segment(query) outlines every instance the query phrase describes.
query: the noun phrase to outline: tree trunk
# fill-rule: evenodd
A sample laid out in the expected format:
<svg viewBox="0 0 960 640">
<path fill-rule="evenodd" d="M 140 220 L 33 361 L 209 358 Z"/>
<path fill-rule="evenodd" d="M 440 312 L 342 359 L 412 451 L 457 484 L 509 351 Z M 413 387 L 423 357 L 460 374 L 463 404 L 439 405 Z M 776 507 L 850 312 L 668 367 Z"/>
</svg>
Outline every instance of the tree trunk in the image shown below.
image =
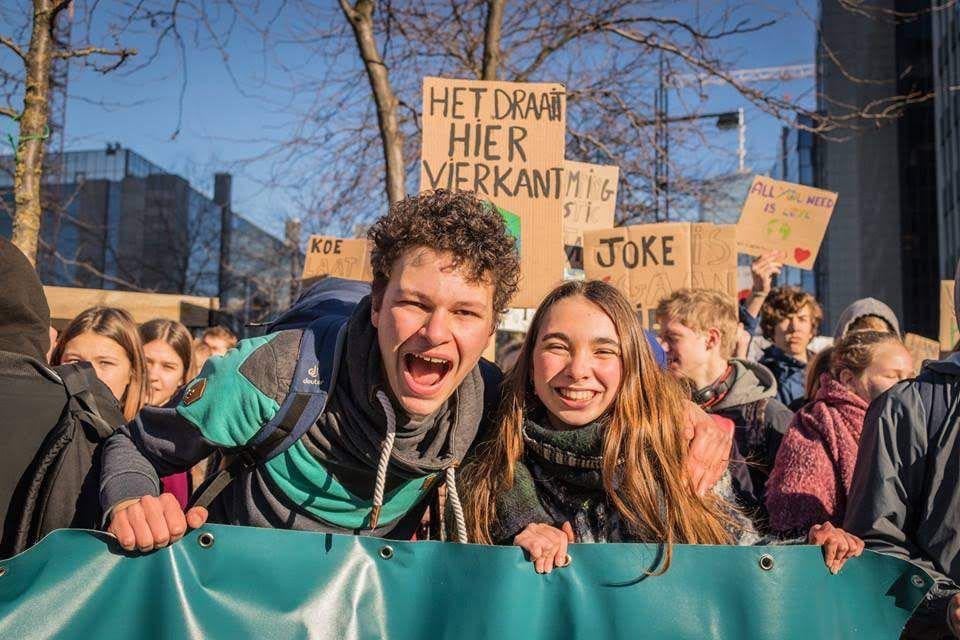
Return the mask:
<svg viewBox="0 0 960 640">
<path fill-rule="evenodd" d="M 497 80 L 499 67 L 501 60 L 501 53 L 500 44 L 504 9 L 506 0 L 487 0 L 488 10 L 486 22 L 482 74 L 481 80 Z"/>
<path fill-rule="evenodd" d="M 19 141 L 17 148 L 14 180 L 15 210 L 13 223 L 12 242 L 25 254 L 32 264 L 36 263 L 41 217 L 41 179 L 45 142 L 49 119 L 50 75 L 53 50 L 52 26 L 55 4 L 52 0 L 33 0 L 34 9 L 31 39 L 25 62 L 26 69 L 24 107 L 20 120 Z"/>
<path fill-rule="evenodd" d="M 375 6 L 375 0 L 358 0 L 353 7 L 345 0 L 340 0 L 341 6 L 353 29 L 361 57 L 364 63 L 373 94 L 377 110 L 379 129 L 383 145 L 386 174 L 386 191 L 388 200 L 391 204 L 405 198 L 405 171 L 403 153 L 403 135 L 400 129 L 397 115 L 398 101 L 390 83 L 386 66 L 378 51 L 373 29 L 373 13 Z"/>
</svg>

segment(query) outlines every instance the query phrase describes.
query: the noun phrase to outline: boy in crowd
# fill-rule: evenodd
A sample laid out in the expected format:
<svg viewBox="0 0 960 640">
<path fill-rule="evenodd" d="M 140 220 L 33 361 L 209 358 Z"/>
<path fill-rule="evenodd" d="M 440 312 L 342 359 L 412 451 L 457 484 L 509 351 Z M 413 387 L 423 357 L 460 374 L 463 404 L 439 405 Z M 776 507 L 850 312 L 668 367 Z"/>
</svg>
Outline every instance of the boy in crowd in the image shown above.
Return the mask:
<svg viewBox="0 0 960 640">
<path fill-rule="evenodd" d="M 745 459 L 747 463 L 730 465 L 737 496 L 744 506 L 755 511 L 757 520 L 764 520 L 764 487 L 783 436 L 793 415 L 776 397 L 777 385 L 771 372 L 761 364 L 733 358 L 738 330 L 737 312 L 733 302 L 719 292 L 700 289 L 684 289 L 673 293 L 661 301 L 656 310 L 656 318 L 660 325 L 661 340 L 666 350 L 669 369 L 673 374 L 688 380 L 694 389 L 692 399 L 708 412 L 731 420 L 735 424 L 734 443 L 738 454 L 733 460 Z"/>
<path fill-rule="evenodd" d="M 238 342 L 238 338 L 228 329 L 219 325 L 205 330 L 199 340 L 209 348 L 211 355 L 225 355 L 228 350 L 235 347 Z"/>
<path fill-rule="evenodd" d="M 898 557 L 918 565 L 935 578 L 936 584 L 908 624 L 902 637 L 910 639 L 960 637 L 960 464 L 960 417 L 957 412 L 960 401 L 960 354 L 954 353 L 944 360 L 927 363 L 917 378 L 900 382 L 872 403 L 866 415 L 844 521 L 844 529 L 862 538 L 869 549 Z M 955 314 L 960 315 L 960 268 L 958 264 L 956 284 Z"/>
<path fill-rule="evenodd" d="M 792 410 L 798 409 L 797 404 L 804 400 L 807 365 L 813 354 L 808 350 L 811 341 L 817 334 L 822 317 L 822 309 L 812 295 L 796 287 L 782 287 L 772 291 L 763 304 L 760 319 L 762 334 L 773 343 L 764 350 L 760 362 L 772 372 L 777 382 L 777 399 Z"/>
<path fill-rule="evenodd" d="M 373 290 L 353 310 L 331 367 L 336 377 L 326 409 L 291 448 L 271 461 L 244 469 L 210 504 L 214 522 L 410 539 L 440 483 L 445 483 L 448 503 L 457 515 L 458 501 L 455 470 L 481 434 L 484 418 L 492 419 L 500 380 L 499 370 L 479 358 L 517 286 L 520 265 L 514 242 L 496 209 L 470 195 L 439 190 L 400 200 L 371 227 Z M 103 454 L 101 502 L 110 519 L 109 529 L 126 549 L 150 550 L 175 540 L 206 519 L 206 511 L 196 506 L 185 515 L 169 494 L 158 496 L 158 476 L 185 470 L 214 451 L 244 444 L 277 412 L 292 378 L 303 331 L 287 330 L 244 341 L 222 358 L 211 360 L 174 408 L 145 410 L 108 441 Z M 688 465 L 693 483 L 702 491 L 720 477 L 731 442 L 707 419 L 693 425 Z M 465 539 L 461 518 L 457 518 L 459 540 Z M 359 284 L 334 279 L 342 287 Z"/>
</svg>

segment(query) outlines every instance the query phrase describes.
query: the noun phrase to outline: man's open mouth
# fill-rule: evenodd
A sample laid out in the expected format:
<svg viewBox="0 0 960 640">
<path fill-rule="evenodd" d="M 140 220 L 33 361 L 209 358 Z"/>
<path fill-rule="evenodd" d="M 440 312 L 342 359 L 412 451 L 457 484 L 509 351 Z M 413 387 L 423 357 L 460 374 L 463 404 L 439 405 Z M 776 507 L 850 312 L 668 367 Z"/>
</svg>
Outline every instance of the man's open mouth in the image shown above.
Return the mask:
<svg viewBox="0 0 960 640">
<path fill-rule="evenodd" d="M 403 357 L 403 365 L 405 376 L 410 387 L 416 393 L 429 392 L 438 386 L 452 369 L 452 362 L 443 358 L 414 353 L 406 353 Z"/>
</svg>

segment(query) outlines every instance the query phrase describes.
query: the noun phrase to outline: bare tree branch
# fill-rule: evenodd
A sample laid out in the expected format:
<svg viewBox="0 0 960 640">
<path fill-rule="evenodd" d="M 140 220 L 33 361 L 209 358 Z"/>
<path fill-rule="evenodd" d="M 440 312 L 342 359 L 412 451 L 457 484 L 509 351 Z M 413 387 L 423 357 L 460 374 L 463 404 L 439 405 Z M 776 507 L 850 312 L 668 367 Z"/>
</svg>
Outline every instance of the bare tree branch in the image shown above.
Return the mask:
<svg viewBox="0 0 960 640">
<path fill-rule="evenodd" d="M 26 61 L 26 52 L 23 51 L 20 46 L 15 43 L 12 39 L 6 36 L 0 35 L 0 44 L 4 45 L 19 57 L 21 60 Z"/>
<path fill-rule="evenodd" d="M 126 49 L 114 50 L 101 47 L 91 46 L 78 49 L 62 50 L 53 52 L 53 57 L 57 59 L 66 59 L 93 55 L 118 56 L 122 58 L 121 62 L 127 58 L 138 54 L 137 49 Z"/>
</svg>

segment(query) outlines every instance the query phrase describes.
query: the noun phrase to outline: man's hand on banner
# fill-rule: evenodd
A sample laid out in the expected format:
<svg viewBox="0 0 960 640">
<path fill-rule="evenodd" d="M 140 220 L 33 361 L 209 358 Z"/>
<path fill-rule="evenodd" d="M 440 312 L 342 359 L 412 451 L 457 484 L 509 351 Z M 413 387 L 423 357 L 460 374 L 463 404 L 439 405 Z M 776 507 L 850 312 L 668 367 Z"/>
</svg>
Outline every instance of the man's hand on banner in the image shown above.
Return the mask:
<svg viewBox="0 0 960 640">
<path fill-rule="evenodd" d="M 956 593 L 949 601 L 947 612 L 947 622 L 950 630 L 954 637 L 960 638 L 960 593 Z"/>
<path fill-rule="evenodd" d="M 693 402 L 687 402 L 687 423 L 684 427 L 684 435 L 690 442 L 687 454 L 687 470 L 694 489 L 701 496 L 709 492 L 719 480 L 728 467 L 733 438 L 734 426 L 732 422 L 719 416 L 710 416 Z"/>
<path fill-rule="evenodd" d="M 834 527 L 830 522 L 812 526 L 809 532 L 808 539 L 811 544 L 823 547 L 824 561 L 831 573 L 837 574 L 848 558 L 860 556 L 864 549 L 864 542 L 859 538 L 846 532 L 842 529 Z"/>
<path fill-rule="evenodd" d="M 110 524 L 106 530 L 116 537 L 121 547 L 129 551 L 137 549 L 143 552 L 148 552 L 175 542 L 184 536 L 188 527 L 194 529 L 203 525 L 209 515 L 204 507 L 193 507 L 185 515 L 175 496 L 169 492 L 156 497 L 149 495 L 119 503 L 111 511 Z"/>
<path fill-rule="evenodd" d="M 531 560 L 534 564 L 537 573 L 550 573 L 554 567 L 558 568 L 567 567 L 570 563 L 571 559 L 567 552 L 568 545 L 574 542 L 574 535 L 570 522 L 564 522 L 561 528 L 539 523 L 531 523 L 520 533 L 514 539 L 513 545 L 520 547 L 529 553 Z"/>
</svg>

